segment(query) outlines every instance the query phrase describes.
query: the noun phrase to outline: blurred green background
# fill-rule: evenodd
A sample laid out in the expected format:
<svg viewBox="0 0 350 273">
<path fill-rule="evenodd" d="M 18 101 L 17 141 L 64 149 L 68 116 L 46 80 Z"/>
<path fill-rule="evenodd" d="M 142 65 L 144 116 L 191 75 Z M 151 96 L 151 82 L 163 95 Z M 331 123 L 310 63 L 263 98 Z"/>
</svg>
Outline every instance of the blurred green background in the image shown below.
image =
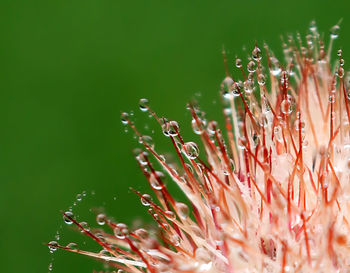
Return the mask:
<svg viewBox="0 0 350 273">
<path fill-rule="evenodd" d="M 350 37 L 349 1 L 246 1 L 152 0 L 144 1 L 98 0 L 36 0 L 30 1 L 2 0 L 0 4 L 0 87 L 1 151 L 0 177 L 1 239 L 0 244 L 1 272 L 47 272 L 49 263 L 53 261 L 53 272 L 90 272 L 104 268 L 89 258 L 59 251 L 51 255 L 43 243 L 53 240 L 58 230 L 62 245 L 76 239 L 93 251 L 97 249 L 79 234 L 63 224 L 60 212 L 77 203 L 73 210 L 79 218 L 94 221 L 88 208 L 101 206 L 118 220 L 130 224 L 135 217 L 150 221 L 138 199 L 128 188 L 132 186 L 140 190 L 149 191 L 132 155 L 132 149 L 139 146 L 131 133 L 125 133 L 120 121 L 120 111 L 134 111 L 140 130 L 152 136 L 152 128 L 156 130 L 157 149 L 163 152 L 170 148 L 168 140 L 160 135 L 158 125 L 138 110 L 138 99 L 148 97 L 156 113 L 181 121 L 181 129 L 187 139 L 192 138 L 188 114 L 184 105 L 193 98 L 197 98 L 209 117 L 215 119 L 220 118 L 218 88 L 224 74 L 221 50 L 224 44 L 228 52 L 230 68 L 236 54 L 247 57 L 241 48 L 245 45 L 250 50 L 255 43 L 266 41 L 277 54 L 281 54 L 280 35 L 299 31 L 305 33 L 311 20 L 316 19 L 319 29 L 328 36 L 330 27 L 343 17 L 341 37 L 336 45 L 344 49 L 345 60 L 349 59 Z M 76 195 L 86 190 L 87 195 L 81 202 L 76 202 Z"/>
</svg>

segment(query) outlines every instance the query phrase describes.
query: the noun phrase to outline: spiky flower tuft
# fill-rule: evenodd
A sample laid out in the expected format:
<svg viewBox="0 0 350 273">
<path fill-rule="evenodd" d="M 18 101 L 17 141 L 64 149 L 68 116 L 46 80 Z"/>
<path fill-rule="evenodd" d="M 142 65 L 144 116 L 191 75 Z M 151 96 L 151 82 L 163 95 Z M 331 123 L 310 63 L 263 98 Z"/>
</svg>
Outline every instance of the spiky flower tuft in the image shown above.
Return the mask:
<svg viewBox="0 0 350 273">
<path fill-rule="evenodd" d="M 164 133 L 172 144 L 180 162 L 181 169 L 177 170 L 156 152 L 151 138 L 140 133 L 126 113 L 122 113 L 122 122 L 136 133 L 145 150 L 137 153 L 136 158 L 158 201 L 153 201 L 150 196 L 134 190 L 157 224 L 157 232 L 151 233 L 144 229 L 131 230 L 124 224 L 114 222 L 104 215 L 98 215 L 97 220 L 111 229 L 111 233 L 90 231 L 69 212 L 64 213 L 65 222 L 74 224 L 101 246 L 103 250 L 98 254 L 77 249 L 74 245 L 61 246 L 54 242 L 48 243 L 51 250 L 58 248 L 95 257 L 106 262 L 113 268 L 127 272 L 188 272 L 267 272 L 350 272 L 350 98 L 348 77 L 344 73 L 342 50 L 338 51 L 337 58 L 332 63 L 330 57 L 333 40 L 337 38 L 339 26 L 333 26 L 327 49 L 313 22 L 304 43 L 298 34 L 295 40 L 291 35 L 283 46 L 285 61 L 283 66 L 265 44 L 264 51 L 256 45 L 247 61 L 247 71 L 241 59 L 236 59 L 235 65 L 241 75 L 242 81 L 230 75 L 228 67 L 226 76 L 221 85 L 225 130 L 220 130 L 217 121 L 207 122 L 198 106 L 191 103 L 188 107 L 193 117 L 192 128 L 200 137 L 203 150 L 199 153 L 199 147 L 195 142 L 187 141 L 181 136 L 177 122 L 158 117 L 144 98 L 140 102 L 141 110 L 150 113 L 159 123 Z M 162 180 L 165 172 L 187 196 L 189 205 L 175 201 Z M 162 171 L 156 170 L 157 164 Z"/>
</svg>

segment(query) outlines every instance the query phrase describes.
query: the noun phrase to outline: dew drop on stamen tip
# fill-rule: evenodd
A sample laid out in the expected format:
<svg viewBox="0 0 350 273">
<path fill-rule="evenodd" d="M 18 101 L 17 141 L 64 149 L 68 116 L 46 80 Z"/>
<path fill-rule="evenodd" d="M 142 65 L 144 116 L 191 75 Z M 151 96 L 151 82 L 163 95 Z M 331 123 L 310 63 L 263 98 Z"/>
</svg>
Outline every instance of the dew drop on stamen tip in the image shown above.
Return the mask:
<svg viewBox="0 0 350 273">
<path fill-rule="evenodd" d="M 237 68 L 241 68 L 242 66 L 242 60 L 238 58 L 237 58 L 235 62 L 235 64 Z"/>
<path fill-rule="evenodd" d="M 146 112 L 149 110 L 148 105 L 149 101 L 147 100 L 149 99 L 143 98 L 141 99 L 140 99 L 139 103 L 139 107 L 141 111 Z"/>
<path fill-rule="evenodd" d="M 180 218 L 184 220 L 187 219 L 187 218 L 189 214 L 189 209 L 187 205 L 183 203 L 179 202 L 177 202 L 176 205 L 177 212 Z"/>
</svg>

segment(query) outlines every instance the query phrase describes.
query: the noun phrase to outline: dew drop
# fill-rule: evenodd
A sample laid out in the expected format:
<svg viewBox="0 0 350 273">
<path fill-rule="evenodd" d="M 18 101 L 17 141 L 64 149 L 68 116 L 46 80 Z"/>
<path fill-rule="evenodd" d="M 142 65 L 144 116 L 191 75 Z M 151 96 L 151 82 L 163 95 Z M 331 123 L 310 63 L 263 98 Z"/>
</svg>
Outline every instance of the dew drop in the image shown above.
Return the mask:
<svg viewBox="0 0 350 273">
<path fill-rule="evenodd" d="M 77 244 L 73 242 L 70 243 L 65 246 L 70 249 L 77 250 L 78 248 Z"/>
<path fill-rule="evenodd" d="M 48 246 L 50 253 L 52 253 L 56 251 L 58 247 L 58 245 L 57 241 L 51 241 L 50 243 L 49 241 L 49 246 Z"/>
<path fill-rule="evenodd" d="M 104 225 L 106 222 L 106 215 L 101 213 L 97 215 L 96 218 L 96 222 L 100 225 Z"/>
<path fill-rule="evenodd" d="M 144 98 L 140 99 L 139 103 L 139 107 L 141 111 L 146 112 L 149 110 L 148 103 L 149 105 L 149 103 L 148 99 Z"/>
<path fill-rule="evenodd" d="M 261 51 L 259 47 L 255 47 L 252 52 L 252 58 L 256 61 L 260 61 L 262 57 L 261 56 Z"/>
<path fill-rule="evenodd" d="M 135 230 L 135 234 L 142 239 L 146 239 L 150 236 L 149 235 L 148 231 L 142 228 Z"/>
<path fill-rule="evenodd" d="M 64 222 L 68 225 L 72 225 L 73 223 L 73 221 L 69 218 L 73 218 L 74 216 L 72 212 L 70 211 L 66 211 L 63 216 Z"/>
<path fill-rule="evenodd" d="M 241 68 L 242 66 L 242 60 L 238 58 L 237 58 L 235 62 L 235 64 L 237 68 Z"/>
<path fill-rule="evenodd" d="M 165 214 L 164 214 L 166 218 L 172 221 L 176 219 L 176 214 L 175 216 L 174 212 L 170 211 L 165 211 Z"/>
<path fill-rule="evenodd" d="M 198 119 L 196 120 L 197 119 L 192 119 L 191 124 L 192 128 L 194 132 L 194 133 L 199 135 L 203 133 L 204 131 L 204 127 L 205 129 L 206 124 L 205 120 Z"/>
<path fill-rule="evenodd" d="M 332 27 L 330 31 L 330 36 L 332 40 L 333 38 L 333 40 L 337 38 L 338 38 L 339 34 L 340 26 L 338 25 L 336 25 Z"/>
<path fill-rule="evenodd" d="M 172 234 L 171 241 L 174 245 L 175 246 L 179 246 L 181 241 L 180 237 L 176 234 L 174 234 L 173 236 Z"/>
<path fill-rule="evenodd" d="M 154 190 L 162 190 L 164 186 L 164 184 L 159 180 L 165 175 L 161 172 L 159 171 L 155 171 L 157 172 L 151 174 L 150 178 L 150 182 L 151 186 Z"/>
<path fill-rule="evenodd" d="M 183 203 L 179 202 L 177 202 L 176 205 L 177 212 L 180 218 L 184 220 L 187 219 L 187 218 L 189 214 L 189 209 L 187 205 Z"/>
<path fill-rule="evenodd" d="M 254 86 L 254 82 L 250 80 L 246 80 L 245 82 L 244 80 L 244 90 L 247 95 L 249 95 L 253 92 L 255 88 Z"/>
<path fill-rule="evenodd" d="M 247 69 L 249 73 L 250 72 L 252 73 L 256 71 L 256 63 L 254 61 L 250 61 L 247 65 Z"/>
<path fill-rule="evenodd" d="M 216 121 L 211 121 L 208 123 L 207 130 L 210 135 L 214 135 L 217 127 L 218 125 Z"/>
<path fill-rule="evenodd" d="M 182 148 L 182 152 L 190 159 L 192 159 L 192 160 L 197 158 L 199 154 L 199 149 L 196 143 L 192 142 L 188 142 L 184 144 Z"/>
<path fill-rule="evenodd" d="M 145 135 L 140 137 L 139 138 L 139 143 L 149 147 L 152 149 L 154 148 L 154 143 L 152 137 Z"/>
<path fill-rule="evenodd" d="M 127 125 L 129 122 L 129 114 L 125 112 L 124 111 L 121 115 L 121 120 L 122 124 Z"/>
<path fill-rule="evenodd" d="M 151 196 L 147 194 L 143 194 L 141 197 L 141 203 L 145 206 L 150 206 Z"/>
<path fill-rule="evenodd" d="M 80 231 L 83 233 L 86 231 L 90 232 L 88 231 L 90 231 L 90 227 L 89 227 L 87 222 L 80 222 L 80 224 L 79 222 L 80 226 L 84 229 Z"/>
<path fill-rule="evenodd" d="M 82 202 L 82 194 L 77 194 L 76 199 L 76 200 L 80 202 L 81 200 Z"/>
</svg>

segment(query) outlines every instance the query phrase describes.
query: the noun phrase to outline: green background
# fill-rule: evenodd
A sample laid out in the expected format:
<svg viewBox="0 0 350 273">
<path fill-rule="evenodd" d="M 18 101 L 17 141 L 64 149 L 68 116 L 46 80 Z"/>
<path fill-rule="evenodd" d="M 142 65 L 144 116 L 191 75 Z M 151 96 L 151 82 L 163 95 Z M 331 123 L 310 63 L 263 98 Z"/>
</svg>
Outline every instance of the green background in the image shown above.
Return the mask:
<svg viewBox="0 0 350 273">
<path fill-rule="evenodd" d="M 51 255 L 44 243 L 54 239 L 56 231 L 60 232 L 62 244 L 75 240 L 87 243 L 86 248 L 96 250 L 96 246 L 62 223 L 61 210 L 65 210 L 75 202 L 76 195 L 85 190 L 89 195 L 73 209 L 79 218 L 94 221 L 88 208 L 102 206 L 119 221 L 130 223 L 137 217 L 150 221 L 136 196 L 130 192 L 129 187 L 149 191 L 132 155 L 132 149 L 139 146 L 131 133 L 125 133 L 120 121 L 120 112 L 134 110 L 140 130 L 152 136 L 151 129 L 155 129 L 156 146 L 161 152 L 169 150 L 168 138 L 162 137 L 157 124 L 138 109 L 138 100 L 143 97 L 149 98 L 152 106 L 157 113 L 182 122 L 181 130 L 187 139 L 198 139 L 191 135 L 189 114 L 185 109 L 185 104 L 199 93 L 198 99 L 209 118 L 218 119 L 220 115 L 218 88 L 224 74 L 221 52 L 223 44 L 228 49 L 230 68 L 236 54 L 246 56 L 242 49 L 244 44 L 250 50 L 255 42 L 261 43 L 265 40 L 279 56 L 281 52 L 280 34 L 300 32 L 305 33 L 311 20 L 316 19 L 319 28 L 327 38 L 330 27 L 343 17 L 341 37 L 336 44 L 344 49 L 345 60 L 349 59 L 350 39 L 350 25 L 348 1 L 251 1 L 219 0 L 215 1 L 169 0 L 128 1 L 114 0 L 35 0 L 31 1 L 1 0 L 0 5 L 0 117 L 1 121 L 0 144 L 0 195 L 1 221 L 0 230 L 2 237 L 0 241 L 1 272 L 47 272 L 49 263 L 53 260 L 53 272 L 92 272 L 93 268 L 100 270 L 101 266 L 90 258 L 59 251 Z"/>
</svg>

